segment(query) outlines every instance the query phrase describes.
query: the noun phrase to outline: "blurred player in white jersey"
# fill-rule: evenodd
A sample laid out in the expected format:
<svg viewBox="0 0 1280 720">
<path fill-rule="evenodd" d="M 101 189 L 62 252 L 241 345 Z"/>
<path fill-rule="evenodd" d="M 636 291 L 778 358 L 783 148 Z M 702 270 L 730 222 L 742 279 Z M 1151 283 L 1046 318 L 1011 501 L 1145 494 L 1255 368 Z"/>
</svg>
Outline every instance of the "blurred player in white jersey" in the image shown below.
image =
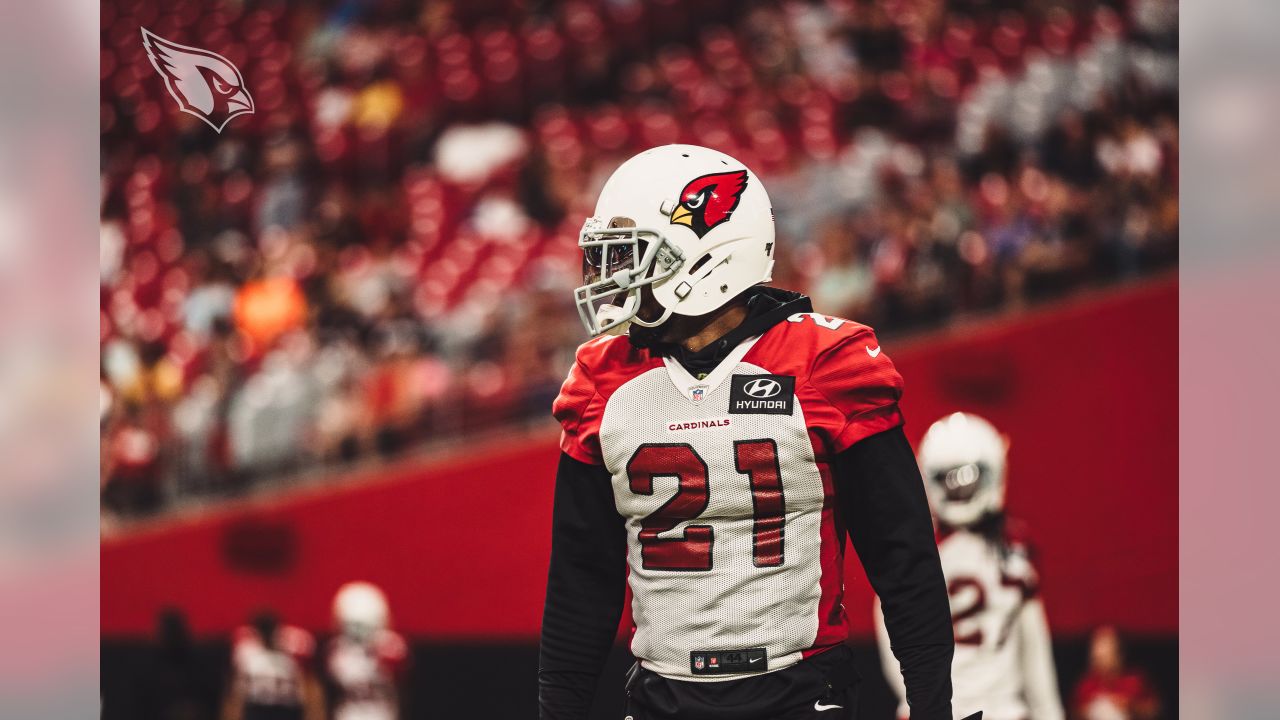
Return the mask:
<svg viewBox="0 0 1280 720">
<path fill-rule="evenodd" d="M 235 631 L 232 649 L 232 678 L 223 706 L 223 720 L 324 720 L 323 694 L 311 666 L 314 661 L 315 645 L 313 637 L 305 630 L 280 623 L 270 611 L 256 615 L 251 624 Z"/>
<path fill-rule="evenodd" d="M 374 585 L 364 582 L 352 582 L 341 587 L 334 599 L 334 618 L 339 634 L 331 641 L 326 654 L 326 668 L 333 698 L 333 720 L 398 720 L 400 712 L 400 695 L 397 687 L 407 659 L 407 646 L 402 637 L 389 628 L 389 609 L 384 594 Z"/>
<path fill-rule="evenodd" d="M 1038 579 L 1025 546 L 1010 536 L 1003 513 L 1007 440 L 987 421 L 973 414 L 955 413 L 932 424 L 921 442 L 917 456 L 938 527 L 939 551 L 950 598 L 956 650 L 953 661 L 954 709 L 958 718 L 982 709 L 987 720 L 1061 720 L 1064 716 L 1058 689 L 1048 625 L 1038 590 Z M 892 654 L 878 603 L 876 610 L 880 650 L 885 673 L 900 701 L 899 715 L 905 718 L 907 711 L 897 661 Z"/>
</svg>

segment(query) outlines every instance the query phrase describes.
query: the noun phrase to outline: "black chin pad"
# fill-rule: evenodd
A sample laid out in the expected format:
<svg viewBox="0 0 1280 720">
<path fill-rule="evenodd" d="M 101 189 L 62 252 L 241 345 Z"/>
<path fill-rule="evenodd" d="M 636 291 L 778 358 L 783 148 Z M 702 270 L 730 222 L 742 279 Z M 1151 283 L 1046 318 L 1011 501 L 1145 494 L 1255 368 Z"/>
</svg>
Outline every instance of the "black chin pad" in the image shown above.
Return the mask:
<svg viewBox="0 0 1280 720">
<path fill-rule="evenodd" d="M 663 330 L 663 326 L 653 327 L 646 327 L 633 323 L 628 330 L 628 338 L 630 343 L 634 348 L 641 349 L 651 349 L 660 343 Z"/>
</svg>

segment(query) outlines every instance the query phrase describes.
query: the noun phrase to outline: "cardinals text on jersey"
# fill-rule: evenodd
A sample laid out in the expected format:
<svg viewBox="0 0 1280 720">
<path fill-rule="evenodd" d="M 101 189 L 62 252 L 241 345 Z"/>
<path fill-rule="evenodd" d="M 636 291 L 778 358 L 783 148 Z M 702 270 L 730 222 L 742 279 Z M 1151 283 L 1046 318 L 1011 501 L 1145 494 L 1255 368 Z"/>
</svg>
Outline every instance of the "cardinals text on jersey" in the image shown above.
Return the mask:
<svg viewBox="0 0 1280 720">
<path fill-rule="evenodd" d="M 676 361 L 633 348 L 625 337 L 603 337 L 584 344 L 553 408 L 563 427 L 562 450 L 582 462 L 604 465 L 611 474 L 616 508 L 626 520 L 634 628 L 632 651 L 645 668 L 672 679 L 716 681 L 784 668 L 847 639 L 847 624 L 842 603 L 843 530 L 838 527 L 830 469 L 833 456 L 864 438 L 900 425 L 901 379 L 886 354 L 866 352 L 880 345 L 869 328 L 843 320 L 802 312 L 741 344 L 705 378 L 694 378 Z"/>
</svg>

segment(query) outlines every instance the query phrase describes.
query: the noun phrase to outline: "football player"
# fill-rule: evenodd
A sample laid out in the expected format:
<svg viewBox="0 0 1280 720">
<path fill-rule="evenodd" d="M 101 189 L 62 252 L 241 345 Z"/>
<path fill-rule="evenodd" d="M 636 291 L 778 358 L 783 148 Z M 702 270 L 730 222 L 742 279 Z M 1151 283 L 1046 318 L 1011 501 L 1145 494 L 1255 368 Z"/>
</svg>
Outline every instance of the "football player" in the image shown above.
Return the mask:
<svg viewBox="0 0 1280 720">
<path fill-rule="evenodd" d="M 956 648 L 953 662 L 954 704 L 958 714 L 983 709 L 988 720 L 1060 720 L 1065 716 L 1059 695 L 1048 625 L 1038 591 L 1038 580 L 1024 545 L 1010 537 L 1003 513 L 1007 441 L 989 422 L 973 414 L 955 413 L 932 424 L 919 445 L 919 463 L 937 523 L 940 555 L 949 593 Z M 896 660 L 888 650 L 889 638 L 883 621 L 877 622 L 884 670 L 901 700 L 900 713 L 905 718 L 907 711 Z"/>
<path fill-rule="evenodd" d="M 367 582 L 351 582 L 341 587 L 334 598 L 333 612 L 338 634 L 329 644 L 325 664 L 332 691 L 334 720 L 398 720 L 400 704 L 397 687 L 407 660 L 407 646 L 402 637 L 389 628 L 389 610 L 385 596 L 379 588 Z"/>
<path fill-rule="evenodd" d="M 846 532 L 881 597 L 915 720 L 950 719 L 952 637 L 947 598 L 925 494 L 897 405 L 903 382 L 870 327 L 816 313 L 804 295 L 767 287 L 776 252 L 772 206 L 760 180 L 740 162 L 718 151 L 684 144 L 647 150 L 622 164 L 608 180 L 578 239 L 584 254 L 584 285 L 574 291 L 579 313 L 593 339 L 582 345 L 552 410 L 563 427 L 552 524 L 552 552 L 540 647 L 539 702 L 543 720 L 585 719 L 622 613 L 625 583 L 633 591 L 631 651 L 637 660 L 625 684 L 627 713 L 633 720 L 702 719 L 765 720 L 853 718 L 855 678 L 842 599 Z"/>
<path fill-rule="evenodd" d="M 280 623 L 272 613 L 264 612 L 257 615 L 250 624 L 237 630 L 234 635 L 232 649 L 232 678 L 223 706 L 223 720 L 324 720 L 323 692 L 311 668 L 315 654 L 314 638 L 305 630 Z"/>
</svg>

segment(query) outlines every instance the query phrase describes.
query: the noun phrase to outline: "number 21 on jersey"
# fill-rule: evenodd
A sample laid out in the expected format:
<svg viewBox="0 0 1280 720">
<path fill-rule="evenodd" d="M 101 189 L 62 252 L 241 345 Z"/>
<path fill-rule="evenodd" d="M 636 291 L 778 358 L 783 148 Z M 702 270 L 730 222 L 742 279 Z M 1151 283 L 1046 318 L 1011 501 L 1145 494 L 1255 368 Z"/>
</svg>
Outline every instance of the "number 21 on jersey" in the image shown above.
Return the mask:
<svg viewBox="0 0 1280 720">
<path fill-rule="evenodd" d="M 639 535 L 643 565 L 647 569 L 677 571 L 708 571 L 712 569 L 714 532 L 710 525 L 688 524 L 681 537 L 663 538 L 660 534 L 670 531 L 682 522 L 695 520 L 706 510 L 710 500 L 709 467 L 691 445 L 685 443 L 663 444 L 650 443 L 639 446 L 627 464 L 630 491 L 637 494 L 652 495 L 654 477 L 676 477 L 678 484 L 677 492 L 672 498 L 642 520 Z M 734 441 L 734 454 L 736 469 L 750 486 L 753 511 L 752 560 L 756 567 L 777 567 L 784 563 L 785 504 L 776 443 L 770 439 Z"/>
</svg>

